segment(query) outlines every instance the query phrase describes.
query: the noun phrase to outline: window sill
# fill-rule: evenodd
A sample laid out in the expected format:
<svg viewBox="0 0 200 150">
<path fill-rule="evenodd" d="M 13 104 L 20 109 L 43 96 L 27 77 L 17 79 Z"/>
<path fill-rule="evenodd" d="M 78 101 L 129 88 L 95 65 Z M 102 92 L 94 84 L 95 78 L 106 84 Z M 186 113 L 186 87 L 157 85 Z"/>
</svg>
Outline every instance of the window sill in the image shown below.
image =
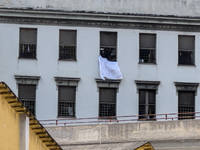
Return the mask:
<svg viewBox="0 0 200 150">
<path fill-rule="evenodd" d="M 155 63 L 137 63 L 140 65 L 158 65 Z"/>
<path fill-rule="evenodd" d="M 190 67 L 196 67 L 196 65 L 192 65 L 184 64 L 178 64 L 177 66 Z"/>
<path fill-rule="evenodd" d="M 37 58 L 19 58 L 17 59 L 26 60 L 37 60 Z"/>
<path fill-rule="evenodd" d="M 77 62 L 77 60 L 64 59 L 58 59 L 58 61 L 66 61 Z"/>
</svg>

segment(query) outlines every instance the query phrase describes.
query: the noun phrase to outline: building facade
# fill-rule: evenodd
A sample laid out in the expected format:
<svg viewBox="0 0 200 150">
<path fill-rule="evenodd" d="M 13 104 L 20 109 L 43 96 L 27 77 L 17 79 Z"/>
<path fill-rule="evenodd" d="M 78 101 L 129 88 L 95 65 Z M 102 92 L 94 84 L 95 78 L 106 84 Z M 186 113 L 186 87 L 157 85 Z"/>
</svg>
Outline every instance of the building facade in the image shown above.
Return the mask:
<svg viewBox="0 0 200 150">
<path fill-rule="evenodd" d="M 135 0 L 135 5 L 130 1 L 118 1 L 115 3 L 111 0 L 104 2 L 97 1 L 95 2 L 89 0 L 78 3 L 66 1 L 62 3 L 48 2 L 32 3 L 27 1 L 21 4 L 20 1 L 14 2 L 7 1 L 1 2 L 0 16 L 0 43 L 1 47 L 0 56 L 0 80 L 5 81 L 13 90 L 38 119 L 51 119 L 71 117 L 81 118 L 86 117 L 141 115 L 147 114 L 149 118 L 156 119 L 150 114 L 176 113 L 187 112 L 200 112 L 199 94 L 200 72 L 199 57 L 200 41 L 199 4 L 192 0 L 190 2 L 182 0 L 182 1 L 171 2 L 166 0 L 162 5 L 155 0 L 151 4 L 148 2 L 143 2 L 144 6 Z M 98 59 L 99 55 L 107 58 L 111 61 L 117 61 L 121 70 L 123 76 L 123 80 L 101 80 L 98 68 Z M 142 116 L 138 119 L 144 119 L 147 117 Z M 189 116 L 194 118 L 194 114 Z M 188 12 L 182 9 L 188 9 Z"/>
</svg>

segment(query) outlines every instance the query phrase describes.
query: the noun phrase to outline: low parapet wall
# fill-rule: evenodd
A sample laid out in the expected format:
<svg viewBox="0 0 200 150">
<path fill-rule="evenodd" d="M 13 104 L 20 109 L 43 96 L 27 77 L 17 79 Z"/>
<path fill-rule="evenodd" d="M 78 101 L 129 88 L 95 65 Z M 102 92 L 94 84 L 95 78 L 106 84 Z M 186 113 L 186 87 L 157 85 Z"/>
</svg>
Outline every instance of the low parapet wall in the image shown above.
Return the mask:
<svg viewBox="0 0 200 150">
<path fill-rule="evenodd" d="M 106 124 L 88 125 L 84 125 L 64 126 L 60 126 L 46 127 L 49 132 L 55 139 L 58 143 L 62 145 L 72 144 L 105 143 L 119 142 L 142 141 L 146 141 L 173 140 L 196 139 L 200 139 L 200 120 L 184 120 L 180 121 L 158 121 L 160 122 L 152 121 L 143 122 L 125 123 Z"/>
</svg>

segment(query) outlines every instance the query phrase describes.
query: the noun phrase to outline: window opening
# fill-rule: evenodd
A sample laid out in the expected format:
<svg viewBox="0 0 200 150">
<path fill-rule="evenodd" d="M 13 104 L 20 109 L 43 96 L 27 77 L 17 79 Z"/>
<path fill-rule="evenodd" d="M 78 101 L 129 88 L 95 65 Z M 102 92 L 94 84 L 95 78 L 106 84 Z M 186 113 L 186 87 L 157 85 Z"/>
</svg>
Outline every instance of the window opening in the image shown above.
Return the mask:
<svg viewBox="0 0 200 150">
<path fill-rule="evenodd" d="M 179 64 L 188 65 L 194 65 L 195 63 L 195 52 L 194 54 L 195 46 L 195 36 L 189 36 L 179 35 L 178 40 L 179 40 L 178 43 L 178 62 Z"/>
<path fill-rule="evenodd" d="M 154 90 L 139 90 L 139 115 L 148 115 L 146 116 L 139 116 L 139 119 L 153 119 L 157 118 L 153 115 L 150 114 L 154 114 L 156 113 L 156 109 L 155 105 L 156 97 L 155 98 L 156 91 Z"/>
<path fill-rule="evenodd" d="M 115 32 L 100 32 L 100 54 L 103 58 L 107 58 L 110 61 L 116 61 L 117 59 L 117 33 Z"/>
<path fill-rule="evenodd" d="M 140 54 L 139 63 L 156 63 L 156 34 L 140 34 Z"/>
<path fill-rule="evenodd" d="M 62 60 L 76 60 L 76 39 L 77 31 L 73 30 L 60 30 L 60 34 L 59 49 L 59 59 Z"/>
<path fill-rule="evenodd" d="M 99 117 L 110 116 L 116 116 L 116 89 L 114 88 L 99 88 Z"/>
<path fill-rule="evenodd" d="M 76 87 L 72 86 L 59 86 L 58 89 L 59 95 L 58 99 L 59 97 L 58 108 L 58 116 L 63 117 L 75 117 L 75 101 L 76 91 Z"/>
<path fill-rule="evenodd" d="M 183 113 L 183 114 L 180 114 L 177 116 L 180 117 L 179 120 L 186 119 L 194 119 L 194 113 L 192 114 L 184 114 L 184 113 L 193 112 L 195 112 L 195 91 L 178 91 L 178 113 Z"/>
<path fill-rule="evenodd" d="M 25 28 L 20 28 L 20 37 L 19 54 L 19 58 L 36 58 L 36 49 L 37 33 L 37 29 Z"/>
<path fill-rule="evenodd" d="M 23 102 L 24 106 L 26 106 L 34 116 L 36 114 L 35 111 L 35 107 L 36 91 L 36 85 L 28 85 L 20 84 L 18 85 L 19 89 L 19 99 Z"/>
</svg>

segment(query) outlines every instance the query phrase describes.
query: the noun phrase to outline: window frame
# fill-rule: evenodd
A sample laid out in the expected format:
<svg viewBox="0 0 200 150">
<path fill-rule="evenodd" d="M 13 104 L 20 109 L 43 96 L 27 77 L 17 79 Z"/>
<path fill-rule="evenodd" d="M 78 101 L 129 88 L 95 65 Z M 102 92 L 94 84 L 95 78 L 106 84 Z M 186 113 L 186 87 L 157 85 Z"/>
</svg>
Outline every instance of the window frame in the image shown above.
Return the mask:
<svg viewBox="0 0 200 150">
<path fill-rule="evenodd" d="M 155 33 L 139 33 L 139 64 L 150 64 L 154 65 L 152 64 L 157 64 L 157 56 L 156 58 L 157 54 L 157 34 Z M 141 45 L 141 35 L 154 35 L 155 37 L 155 44 L 154 42 L 155 47 L 153 48 L 142 48 Z M 145 50 L 154 51 L 155 56 L 154 57 L 154 62 L 144 62 L 144 59 L 141 58 L 141 54 L 140 54 L 142 49 Z"/>
<path fill-rule="evenodd" d="M 138 115 L 139 115 L 139 98 L 140 95 L 139 94 L 140 90 L 147 90 L 145 91 L 150 90 L 148 91 L 153 90 L 155 91 L 155 114 L 156 112 L 156 104 L 157 100 L 156 96 L 158 93 L 158 86 L 160 85 L 160 81 L 153 81 L 139 80 L 135 80 L 135 83 L 137 87 L 138 99 Z M 156 115 L 153 119 L 149 118 L 151 119 L 142 119 L 145 120 L 156 121 Z M 139 118 L 139 116 L 138 117 L 139 122 L 140 121 L 141 121 L 143 120 Z"/>
<path fill-rule="evenodd" d="M 33 115 L 36 116 L 36 85 L 34 84 L 18 84 L 18 96 L 20 100 L 21 102 L 22 100 L 23 105 L 28 108 Z M 20 86 L 34 86 L 35 89 L 34 94 L 34 99 L 21 98 L 20 94 L 21 90 L 20 92 Z M 32 112 L 30 108 L 28 107 L 30 106 L 27 106 L 26 102 L 34 102 L 34 109 L 33 107 L 34 112 Z"/>
<path fill-rule="evenodd" d="M 98 117 L 100 113 L 99 111 L 100 107 L 100 88 L 115 88 L 116 90 L 116 102 L 115 106 L 116 104 L 115 113 L 117 116 L 117 94 L 119 91 L 119 85 L 121 81 L 122 80 L 113 80 L 109 79 L 103 80 L 99 78 L 95 78 L 95 80 L 97 84 L 97 92 L 99 92 L 98 95 L 99 95 L 98 98 Z M 104 116 L 106 117 L 100 117 L 99 119 L 103 118 L 104 119 L 117 119 L 115 115 L 114 117 L 108 116 Z"/>
<path fill-rule="evenodd" d="M 58 118 L 76 118 L 76 86 L 64 86 L 60 85 L 62 86 L 58 86 L 58 104 L 57 102 L 58 106 L 58 108 L 57 106 L 58 110 L 57 114 Z M 74 93 L 74 98 L 73 102 L 71 101 L 60 101 L 60 92 L 59 94 L 60 90 L 61 87 L 69 87 L 74 88 L 74 92 L 73 95 Z M 59 115 L 59 105 L 60 107 L 59 102 L 74 103 L 73 115 L 69 115 L 63 116 L 64 115 Z"/>
<path fill-rule="evenodd" d="M 156 114 L 156 90 L 154 89 L 139 89 L 139 92 L 138 96 L 139 96 L 138 100 L 139 100 L 138 104 L 139 112 L 138 110 L 138 115 L 147 115 L 145 116 L 138 116 L 138 120 L 156 120 L 156 116 L 151 116 L 151 114 Z M 145 104 L 140 104 L 140 92 L 141 90 L 145 91 L 145 101 L 146 99 Z M 154 91 L 154 95 L 155 99 L 154 102 L 155 100 L 154 104 L 150 104 L 149 101 L 149 93 L 150 91 Z M 150 114 L 147 112 L 146 111 L 146 106 L 148 107 L 148 111 L 150 109 L 149 106 L 154 106 L 154 110 L 155 112 Z M 145 114 L 140 114 L 140 107 L 141 105 L 145 107 Z M 148 102 L 148 104 L 146 104 L 147 100 Z"/>
<path fill-rule="evenodd" d="M 178 106 L 177 106 L 178 108 L 177 109 L 179 113 L 179 95 L 178 95 L 180 90 L 182 93 L 183 91 L 190 92 L 194 92 L 194 111 L 195 113 L 196 108 L 195 110 L 196 105 L 195 107 L 196 102 L 195 104 L 196 99 L 197 91 L 199 84 L 199 83 L 182 82 L 174 82 L 174 84 L 176 87 L 176 92 L 178 96 Z M 195 119 L 195 114 L 194 114 L 193 119 Z M 178 118 L 178 120 L 182 120 L 180 119 Z M 179 114 L 178 117 L 180 116 Z"/>
<path fill-rule="evenodd" d="M 195 59 L 195 42 L 196 44 L 195 39 L 196 39 L 195 35 L 178 35 L 178 65 L 181 66 L 195 66 L 195 62 L 196 64 Z M 184 49 L 180 49 L 179 47 L 179 43 L 180 39 L 179 38 L 182 37 L 193 37 L 194 39 L 194 46 L 193 44 L 194 48 L 193 50 L 189 50 L 185 49 L 185 50 Z M 179 52 L 182 51 L 193 51 L 194 54 L 193 59 L 193 64 L 189 64 L 187 63 L 183 64 L 185 63 L 180 63 L 180 59 Z"/>
<path fill-rule="evenodd" d="M 19 88 L 18 89 L 19 85 L 18 87 L 19 84 L 28 85 L 35 85 L 36 86 L 35 91 L 35 112 L 34 116 L 36 116 L 36 106 L 37 96 L 36 98 L 38 85 L 40 78 L 40 76 L 30 76 L 18 75 L 14 75 L 14 76 L 16 80 L 18 90 Z M 19 95 L 19 89 L 18 91 L 18 97 Z"/>
<path fill-rule="evenodd" d="M 177 119 L 179 120 L 190 119 L 195 119 L 195 95 L 195 91 L 180 91 L 182 90 L 178 91 L 178 113 L 188 113 L 184 111 L 185 112 L 180 112 L 179 109 L 180 111 L 180 107 L 184 107 L 193 108 L 193 111 L 191 112 L 194 112 L 194 114 L 184 114 L 186 115 L 182 114 L 178 114 L 178 117 L 181 117 Z M 193 106 L 188 106 L 181 104 L 180 103 L 180 93 L 182 93 L 183 92 L 190 92 L 194 94 L 194 99 L 193 100 L 194 102 Z M 186 118 L 184 118 L 185 115 Z"/>
<path fill-rule="evenodd" d="M 115 117 L 116 116 L 117 104 L 117 88 L 105 88 L 107 87 L 103 88 L 105 87 L 100 87 L 99 90 L 99 105 L 98 112 L 98 116 L 102 118 L 108 118 L 114 116 Z M 101 89 L 105 89 L 103 90 L 108 89 L 115 89 L 115 103 L 114 104 L 112 103 L 106 102 L 102 102 L 100 101 L 101 97 L 101 92 L 100 94 Z M 100 106 L 101 104 L 105 104 L 110 105 L 108 104 L 113 105 L 115 105 L 114 111 L 115 109 L 114 115 L 109 116 L 111 115 L 101 116 L 100 115 L 101 111 L 100 113 Z"/>
<path fill-rule="evenodd" d="M 56 82 L 56 90 L 58 91 L 57 94 L 58 92 L 57 101 L 57 118 L 76 118 L 76 96 L 77 92 L 76 91 L 78 91 L 78 84 L 80 80 L 80 78 L 66 77 L 54 77 L 54 78 Z M 59 86 L 64 86 L 68 87 L 66 86 L 71 87 L 69 86 L 74 87 L 75 87 L 75 98 L 74 112 L 75 112 L 74 116 L 70 117 L 71 116 L 59 116 L 58 111 L 59 113 L 59 108 L 58 110 L 59 106 Z"/>
<path fill-rule="evenodd" d="M 118 43 L 118 32 L 116 31 L 100 31 L 99 34 L 99 55 L 103 57 L 104 58 L 107 58 L 107 60 L 112 61 L 117 61 L 118 47 L 117 49 L 118 45 L 117 47 Z M 108 33 L 112 34 L 116 34 L 116 42 L 115 40 L 116 44 L 115 46 L 101 46 L 101 33 L 105 33 L 110 34 Z M 116 52 L 115 56 L 116 57 L 111 60 L 106 57 L 104 57 L 101 55 L 101 51 L 103 51 L 101 49 L 104 48 L 111 48 L 115 49 L 115 54 Z"/>
<path fill-rule="evenodd" d="M 36 28 L 20 27 L 19 30 L 19 46 L 18 55 L 18 59 L 37 59 L 37 45 L 38 33 L 38 29 Z M 28 30 L 36 30 L 36 38 L 35 36 L 36 40 L 35 38 L 36 43 L 21 43 L 21 30 L 25 30 L 23 29 Z M 27 45 L 34 45 L 35 49 L 35 55 L 34 53 L 35 57 L 22 57 L 21 54 L 21 46 L 22 44 Z"/>
<path fill-rule="evenodd" d="M 59 57 L 58 60 L 61 61 L 77 61 L 77 30 L 71 29 L 73 30 L 67 29 L 59 29 L 59 46 L 58 47 L 59 51 L 58 56 Z M 60 46 L 62 46 L 61 41 L 61 32 L 64 31 L 74 31 L 75 33 L 75 46 L 73 45 L 65 45 L 63 46 L 68 46 L 75 47 L 74 54 L 75 52 L 75 58 L 74 59 L 72 58 L 73 59 L 68 59 L 64 58 L 62 59 L 60 55 L 61 55 L 61 51 Z"/>
</svg>

